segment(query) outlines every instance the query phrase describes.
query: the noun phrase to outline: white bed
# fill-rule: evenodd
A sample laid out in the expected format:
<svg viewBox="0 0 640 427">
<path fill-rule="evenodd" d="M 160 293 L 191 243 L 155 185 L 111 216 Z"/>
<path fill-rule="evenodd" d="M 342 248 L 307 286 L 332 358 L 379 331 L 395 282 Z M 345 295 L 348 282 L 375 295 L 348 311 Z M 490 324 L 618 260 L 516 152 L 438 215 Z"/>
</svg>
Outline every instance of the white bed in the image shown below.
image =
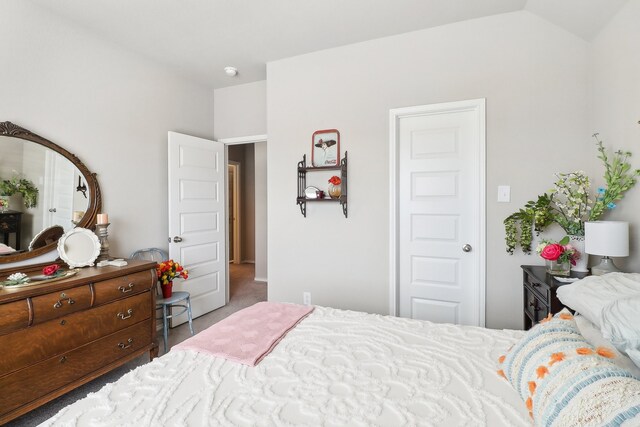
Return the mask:
<svg viewBox="0 0 640 427">
<path fill-rule="evenodd" d="M 64 409 L 42 426 L 277 426 L 298 425 L 323 426 L 531 426 L 531 420 L 521 399 L 508 383 L 496 375 L 496 359 L 523 335 L 523 331 L 504 331 L 433 323 L 319 307 L 291 331 L 257 367 L 249 367 L 191 350 L 175 350 L 125 375 L 126 376 Z"/>
</svg>

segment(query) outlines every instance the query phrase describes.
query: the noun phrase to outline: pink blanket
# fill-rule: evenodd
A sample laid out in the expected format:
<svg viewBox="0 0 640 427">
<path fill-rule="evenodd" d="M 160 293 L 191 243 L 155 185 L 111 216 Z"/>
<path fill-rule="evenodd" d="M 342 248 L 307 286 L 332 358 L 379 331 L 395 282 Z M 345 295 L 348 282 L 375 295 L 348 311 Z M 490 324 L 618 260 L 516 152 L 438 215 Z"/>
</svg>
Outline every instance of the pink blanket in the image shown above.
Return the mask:
<svg viewBox="0 0 640 427">
<path fill-rule="evenodd" d="M 271 351 L 284 336 L 309 314 L 313 311 L 313 307 L 290 304 L 269 302 L 260 302 L 233 314 L 194 336 L 173 347 L 175 349 L 189 349 L 210 354 L 250 366 L 255 366 Z"/>
</svg>

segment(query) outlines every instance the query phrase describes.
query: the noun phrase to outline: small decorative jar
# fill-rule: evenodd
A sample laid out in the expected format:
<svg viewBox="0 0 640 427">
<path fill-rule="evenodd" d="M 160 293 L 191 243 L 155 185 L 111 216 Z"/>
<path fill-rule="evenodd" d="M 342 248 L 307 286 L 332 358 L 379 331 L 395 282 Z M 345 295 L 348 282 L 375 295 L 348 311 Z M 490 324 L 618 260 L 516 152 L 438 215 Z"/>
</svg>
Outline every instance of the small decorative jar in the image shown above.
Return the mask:
<svg viewBox="0 0 640 427">
<path fill-rule="evenodd" d="M 328 189 L 328 193 L 332 199 L 336 199 L 340 198 L 341 194 L 341 186 L 340 184 L 334 185 L 336 184 L 329 183 Z"/>
<path fill-rule="evenodd" d="M 554 276 L 561 276 L 568 277 L 570 274 L 570 261 L 561 262 L 557 260 L 546 260 L 546 268 L 548 273 Z"/>
<path fill-rule="evenodd" d="M 328 192 L 329 196 L 333 199 L 339 199 L 341 195 L 341 185 L 342 181 L 340 177 L 336 176 L 332 176 L 328 181 L 329 183 Z"/>
</svg>

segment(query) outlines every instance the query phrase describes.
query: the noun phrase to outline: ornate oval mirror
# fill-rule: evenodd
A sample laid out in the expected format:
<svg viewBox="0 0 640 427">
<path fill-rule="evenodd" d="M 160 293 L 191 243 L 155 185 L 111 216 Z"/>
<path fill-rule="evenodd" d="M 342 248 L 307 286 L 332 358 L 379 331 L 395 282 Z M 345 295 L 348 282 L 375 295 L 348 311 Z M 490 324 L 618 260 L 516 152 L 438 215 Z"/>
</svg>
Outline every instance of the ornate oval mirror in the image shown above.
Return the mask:
<svg viewBox="0 0 640 427">
<path fill-rule="evenodd" d="M 10 122 L 1 122 L 0 127 L 0 210 L 0 264 L 29 259 L 56 249 L 58 239 L 66 232 L 76 227 L 91 228 L 101 207 L 101 194 L 96 178 L 76 156 L 50 141 Z"/>
</svg>

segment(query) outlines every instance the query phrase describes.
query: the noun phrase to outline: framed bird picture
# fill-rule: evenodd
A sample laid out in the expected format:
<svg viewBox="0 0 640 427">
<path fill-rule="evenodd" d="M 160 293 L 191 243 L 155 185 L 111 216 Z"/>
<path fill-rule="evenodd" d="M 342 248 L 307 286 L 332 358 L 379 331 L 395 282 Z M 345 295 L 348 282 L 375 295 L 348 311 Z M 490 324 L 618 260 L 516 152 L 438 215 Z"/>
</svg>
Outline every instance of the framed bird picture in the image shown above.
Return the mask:
<svg viewBox="0 0 640 427">
<path fill-rule="evenodd" d="M 316 167 L 337 166 L 340 161 L 340 135 L 338 129 L 330 129 L 326 130 L 319 130 L 313 133 L 312 138 L 312 166 Z"/>
</svg>

